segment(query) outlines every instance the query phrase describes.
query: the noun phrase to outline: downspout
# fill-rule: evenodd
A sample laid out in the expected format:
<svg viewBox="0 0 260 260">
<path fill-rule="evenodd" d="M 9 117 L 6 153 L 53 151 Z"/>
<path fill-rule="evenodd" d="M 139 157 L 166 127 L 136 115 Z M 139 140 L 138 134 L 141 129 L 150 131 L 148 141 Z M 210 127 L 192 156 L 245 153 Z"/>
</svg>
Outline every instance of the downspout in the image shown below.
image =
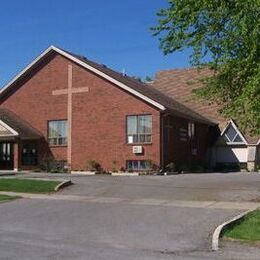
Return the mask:
<svg viewBox="0 0 260 260">
<path fill-rule="evenodd" d="M 162 113 L 160 113 L 160 134 L 161 132 L 160 136 L 161 140 L 160 145 L 161 143 L 160 148 L 161 152 L 160 153 L 160 168 L 163 169 L 164 167 L 164 122 L 163 117 L 164 119 L 164 114 Z"/>
<path fill-rule="evenodd" d="M 161 169 L 164 169 L 165 167 L 165 150 L 164 133 L 164 118 L 170 114 L 168 113 L 163 112 L 165 113 L 160 113 L 160 121 L 161 137 L 161 160 L 160 158 Z"/>
</svg>

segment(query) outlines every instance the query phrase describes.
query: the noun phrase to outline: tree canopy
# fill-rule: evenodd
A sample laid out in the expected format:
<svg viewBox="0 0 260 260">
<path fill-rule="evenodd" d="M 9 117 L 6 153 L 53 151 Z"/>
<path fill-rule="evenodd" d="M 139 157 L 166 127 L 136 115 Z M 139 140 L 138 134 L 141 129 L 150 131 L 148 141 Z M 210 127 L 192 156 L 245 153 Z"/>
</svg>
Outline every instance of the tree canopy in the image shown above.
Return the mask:
<svg viewBox="0 0 260 260">
<path fill-rule="evenodd" d="M 194 66 L 209 66 L 217 71 L 212 77 L 207 79 L 204 87 L 197 92 L 200 96 L 214 100 L 222 103 L 224 108 L 220 111 L 223 115 L 234 118 L 241 128 L 245 131 L 258 135 L 260 134 L 260 45 L 260 0 L 169 0 L 167 8 L 161 10 L 157 13 L 158 19 L 158 25 L 152 28 L 154 35 L 159 36 L 160 45 L 164 53 L 168 54 L 188 48 L 192 48 L 191 63 Z"/>
</svg>

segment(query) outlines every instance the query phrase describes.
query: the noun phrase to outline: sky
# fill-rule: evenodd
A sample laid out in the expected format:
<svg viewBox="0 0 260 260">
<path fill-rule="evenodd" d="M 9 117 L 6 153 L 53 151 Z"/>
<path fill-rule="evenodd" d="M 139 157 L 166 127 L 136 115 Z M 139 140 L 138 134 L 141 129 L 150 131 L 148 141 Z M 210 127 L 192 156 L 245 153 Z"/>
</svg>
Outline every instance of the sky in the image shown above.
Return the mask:
<svg viewBox="0 0 260 260">
<path fill-rule="evenodd" d="M 135 75 L 143 78 L 147 76 L 153 77 L 156 71 L 174 68 L 189 67 L 189 50 L 165 56 L 159 48 L 159 39 L 153 36 L 150 27 L 155 26 L 157 22 L 156 12 L 160 9 L 167 6 L 167 0 L 73 0 L 23 0 L 9 0 L 1 1 L 0 14 L 0 88 L 4 85 L 41 53 L 51 45 L 53 45 L 84 56 L 91 60 L 104 64 L 118 71 L 125 70 L 128 75 Z"/>
</svg>

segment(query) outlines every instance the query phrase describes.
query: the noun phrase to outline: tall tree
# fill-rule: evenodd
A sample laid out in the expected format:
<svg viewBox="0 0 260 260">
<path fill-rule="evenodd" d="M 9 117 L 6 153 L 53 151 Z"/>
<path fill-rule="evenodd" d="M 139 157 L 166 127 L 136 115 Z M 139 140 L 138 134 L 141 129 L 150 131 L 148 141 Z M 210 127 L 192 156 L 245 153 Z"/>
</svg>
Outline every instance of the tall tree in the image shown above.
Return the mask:
<svg viewBox="0 0 260 260">
<path fill-rule="evenodd" d="M 242 129 L 253 134 L 260 135 L 260 42 L 260 0 L 168 0 L 168 8 L 162 9 L 157 13 L 158 17 L 158 25 L 152 28 L 154 35 L 159 35 L 160 45 L 165 54 L 183 50 L 185 48 L 190 48 L 194 51 L 191 56 L 191 62 L 193 66 L 205 65 L 209 66 L 218 71 L 211 78 L 207 79 L 205 87 L 198 91 L 198 95 L 222 102 L 223 106 L 221 113 L 236 120 Z M 206 64 L 204 60 L 209 60 Z"/>
</svg>

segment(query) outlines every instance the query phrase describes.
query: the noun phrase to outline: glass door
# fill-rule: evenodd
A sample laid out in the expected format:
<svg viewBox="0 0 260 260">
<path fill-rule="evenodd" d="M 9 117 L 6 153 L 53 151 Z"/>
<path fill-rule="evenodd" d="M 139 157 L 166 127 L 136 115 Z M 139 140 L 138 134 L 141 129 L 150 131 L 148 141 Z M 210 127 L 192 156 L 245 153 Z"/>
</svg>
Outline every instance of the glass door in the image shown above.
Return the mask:
<svg viewBox="0 0 260 260">
<path fill-rule="evenodd" d="M 13 144 L 9 142 L 0 142 L 0 170 L 13 170 Z"/>
</svg>

